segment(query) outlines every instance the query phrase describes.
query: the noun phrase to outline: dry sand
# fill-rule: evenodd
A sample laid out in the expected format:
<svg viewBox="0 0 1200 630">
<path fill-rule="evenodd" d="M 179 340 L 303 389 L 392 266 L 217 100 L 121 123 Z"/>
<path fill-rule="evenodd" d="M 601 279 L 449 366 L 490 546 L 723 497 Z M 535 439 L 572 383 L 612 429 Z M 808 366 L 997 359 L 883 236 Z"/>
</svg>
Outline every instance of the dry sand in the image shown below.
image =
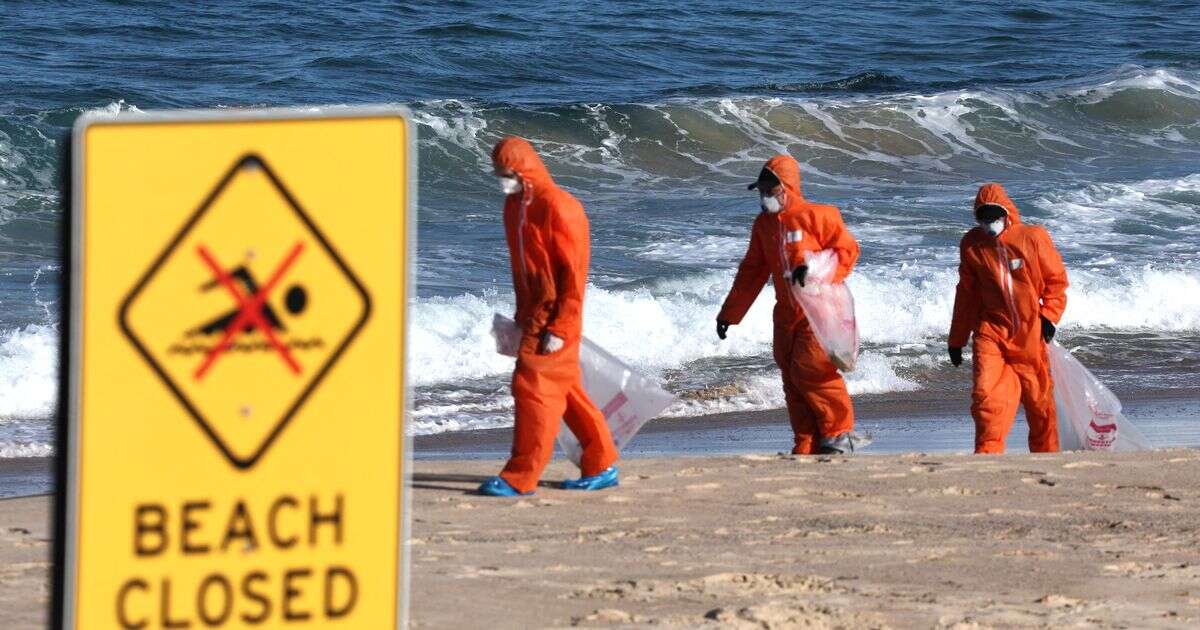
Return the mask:
<svg viewBox="0 0 1200 630">
<path fill-rule="evenodd" d="M 0 499 L 0 628 L 43 628 L 47 622 L 46 610 L 50 594 L 50 567 L 51 553 L 50 514 L 52 499 L 48 496 Z"/>
<path fill-rule="evenodd" d="M 412 620 L 415 627 L 613 627 L 649 625 L 766 628 L 813 627 L 1198 627 L 1200 619 L 1200 452 L 1191 449 L 1126 455 L 1084 454 L 1002 456 L 926 455 L 801 458 L 770 456 L 688 459 L 640 459 L 626 461 L 620 490 L 576 494 L 544 486 L 535 497 L 504 500 L 464 494 L 498 466 L 496 462 L 418 462 L 413 485 Z M 555 463 L 546 479 L 560 479 L 576 471 L 569 464 Z"/>
<path fill-rule="evenodd" d="M 413 480 L 412 623 L 420 628 L 626 626 L 785 628 L 790 627 L 1198 627 L 1200 610 L 1200 450 L 1177 450 L 1125 455 L 1082 454 L 989 456 L 923 455 L 798 458 L 783 456 L 639 459 L 625 461 L 620 489 L 595 493 L 570 493 L 545 485 L 531 498 L 495 499 L 466 494 L 499 465 L 493 461 L 418 461 Z M 0 627 L 41 628 L 48 594 L 48 497 L 0 500 Z M 555 462 L 546 479 L 560 479 L 576 471 L 567 463 Z"/>
</svg>

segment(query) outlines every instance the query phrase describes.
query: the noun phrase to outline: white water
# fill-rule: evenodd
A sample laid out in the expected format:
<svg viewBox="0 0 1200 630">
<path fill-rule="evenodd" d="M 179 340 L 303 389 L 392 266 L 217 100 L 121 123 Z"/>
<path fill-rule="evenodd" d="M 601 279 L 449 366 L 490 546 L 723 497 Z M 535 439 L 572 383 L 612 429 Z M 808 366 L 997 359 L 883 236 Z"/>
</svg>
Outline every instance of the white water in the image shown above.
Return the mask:
<svg viewBox="0 0 1200 630">
<path fill-rule="evenodd" d="M 33 325 L 22 329 L 0 332 L 0 458 L 48 456 L 52 451 L 52 437 L 47 421 L 53 414 L 57 405 L 58 381 L 57 377 L 58 349 L 57 331 L 54 327 Z"/>
<path fill-rule="evenodd" d="M 585 335 L 631 364 L 652 373 L 677 368 L 700 359 L 728 356 L 754 356 L 769 351 L 772 336 L 771 313 L 774 297 L 769 285 L 741 325 L 732 328 L 729 339 L 720 342 L 710 329 L 732 279 L 732 273 L 712 272 L 636 290 L 620 291 L 590 287 L 585 310 Z M 1166 270 L 1143 264 L 1139 267 L 1073 270 L 1068 295 L 1068 309 L 1060 326 L 1067 328 L 1130 331 L 1200 332 L 1200 271 Z M 847 281 L 855 296 L 861 338 L 864 343 L 882 345 L 941 340 L 948 331 L 958 273 L 952 270 L 909 265 L 893 268 L 861 267 Z M 489 331 L 492 312 L 511 314 L 511 301 L 497 297 L 466 296 L 420 300 L 415 305 L 412 353 L 414 364 L 423 367 L 413 377 L 415 385 L 445 384 L 503 374 L 511 369 L 511 360 L 496 356 Z"/>
<path fill-rule="evenodd" d="M 861 368 L 847 379 L 854 393 L 906 391 L 920 386 L 907 375 L 940 363 L 954 292 L 957 236 L 970 222 L 968 205 L 976 180 L 1016 176 L 1028 194 L 1018 200 L 1029 221 L 1047 226 L 1069 263 L 1072 284 L 1063 330 L 1200 333 L 1200 174 L 1180 175 L 1178 165 L 1200 157 L 1200 80 L 1186 71 L 1132 69 L 1067 85 L 945 91 L 940 93 L 771 98 L 752 96 L 677 99 L 648 104 L 585 104 L 550 107 L 492 106 L 464 101 L 430 101 L 412 107 L 421 134 L 423 193 L 432 181 L 465 185 L 464 201 L 423 208 L 422 264 L 454 277 L 504 278 L 503 252 L 486 249 L 461 268 L 463 230 L 437 230 L 466 217 L 494 226 L 497 200 L 487 158 L 494 140 L 516 128 L 530 131 L 552 170 L 596 212 L 593 227 L 648 227 L 637 201 L 689 209 L 689 203 L 740 195 L 767 154 L 786 149 L 801 159 L 806 182 L 816 182 L 816 199 L 837 190 L 850 228 L 864 245 L 864 260 L 850 279 L 865 349 Z M 724 343 L 713 335 L 713 320 L 743 253 L 749 217 L 709 211 L 710 223 L 689 223 L 686 213 L 646 240 L 622 242 L 621 257 L 656 269 L 632 283 L 590 287 L 584 332 L 601 345 L 642 370 L 688 384 L 735 385 L 739 393 L 714 400 L 686 400 L 667 412 L 674 415 L 779 407 L 783 404 L 770 358 L 770 289 Z M 415 433 L 508 425 L 512 419 L 506 381 L 512 361 L 494 353 L 489 331 L 492 312 L 511 313 L 511 296 L 503 279 L 494 289 L 415 299 L 410 353 L 418 401 L 412 417 Z M 45 451 L 57 385 L 57 334 L 51 326 L 0 327 L 0 456 Z M 52 206 L 48 158 L 0 139 L 0 237 L 9 240 L 16 202 L 42 196 Z M 1136 179 L 1144 160 L 1155 160 L 1168 173 L 1152 179 Z M 720 362 L 737 362 L 741 370 L 734 377 L 713 367 Z M 109 113 L 139 111 L 119 101 L 105 108 Z M 546 116 L 562 123 L 536 138 Z"/>
<path fill-rule="evenodd" d="M 772 290 L 768 287 L 740 326 L 732 328 L 728 339 L 720 342 L 712 331 L 713 321 L 732 275 L 718 272 L 662 283 L 647 289 L 618 291 L 590 288 L 585 314 L 585 334 L 639 369 L 661 375 L 672 370 L 684 370 L 693 375 L 710 371 L 706 364 L 722 357 L 770 357 Z M 496 354 L 489 332 L 491 312 L 510 312 L 511 303 L 492 296 L 491 300 L 468 295 L 457 298 L 418 301 L 414 323 L 413 358 L 423 368 L 413 376 L 416 383 L 447 391 L 417 409 L 414 434 L 510 425 L 511 409 L 505 380 L 513 361 Z M 918 389 L 918 384 L 898 374 L 906 369 L 930 369 L 945 361 L 941 353 L 949 325 L 957 274 L 951 270 L 910 265 L 893 268 L 861 267 L 848 281 L 855 295 L 862 343 L 883 350 L 909 349 L 908 353 L 864 350 L 859 368 L 846 377 L 852 394 L 897 392 Z M 1200 331 L 1200 272 L 1142 267 L 1074 270 L 1062 329 L 1076 331 L 1162 331 L 1194 333 Z M 760 369 L 748 369 L 735 383 L 738 393 L 711 400 L 682 400 L 665 413 L 674 416 L 778 408 L 783 404 L 778 378 L 769 359 L 762 359 Z M 496 392 L 482 401 L 457 389 L 457 384 L 487 381 Z"/>
</svg>

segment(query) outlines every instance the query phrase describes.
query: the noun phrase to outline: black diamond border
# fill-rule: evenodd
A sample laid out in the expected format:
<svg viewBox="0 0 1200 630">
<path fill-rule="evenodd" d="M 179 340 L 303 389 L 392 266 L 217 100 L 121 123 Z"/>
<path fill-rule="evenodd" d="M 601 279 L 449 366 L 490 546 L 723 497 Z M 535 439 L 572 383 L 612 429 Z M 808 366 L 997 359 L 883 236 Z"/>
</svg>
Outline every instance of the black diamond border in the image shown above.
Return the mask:
<svg viewBox="0 0 1200 630">
<path fill-rule="evenodd" d="M 261 157 L 253 152 L 240 157 L 213 189 L 138 281 L 120 306 L 118 317 L 118 326 L 148 364 L 158 375 L 218 449 L 236 469 L 248 470 L 254 466 L 278 437 L 296 413 L 324 378 L 329 370 L 360 332 L 370 317 L 372 309 L 372 303 L 368 292 L 279 178 Z M 361 316 L 347 336 L 335 350 L 295 401 L 277 422 L 275 427 L 251 456 L 242 459 L 232 453 L 196 407 L 176 385 L 156 361 L 128 324 L 128 312 L 134 302 L 171 253 L 175 251 L 181 242 L 204 215 L 237 173 L 245 168 L 258 168 L 264 172 L 298 217 L 307 227 L 349 280 L 362 299 L 364 307 Z"/>
</svg>

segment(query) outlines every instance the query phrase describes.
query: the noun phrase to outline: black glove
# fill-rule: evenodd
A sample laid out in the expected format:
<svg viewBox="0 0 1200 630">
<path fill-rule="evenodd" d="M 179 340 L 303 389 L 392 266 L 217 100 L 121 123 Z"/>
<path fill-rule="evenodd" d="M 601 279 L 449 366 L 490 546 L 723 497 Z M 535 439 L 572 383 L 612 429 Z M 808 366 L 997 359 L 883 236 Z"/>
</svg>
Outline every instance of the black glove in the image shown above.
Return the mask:
<svg viewBox="0 0 1200 630">
<path fill-rule="evenodd" d="M 726 339 L 728 329 L 731 324 L 722 320 L 718 319 L 716 323 L 716 330 L 718 337 L 722 340 Z"/>
<path fill-rule="evenodd" d="M 793 270 L 791 274 L 791 279 L 793 283 L 798 284 L 803 288 L 805 285 L 805 280 L 808 270 L 807 265 L 800 265 Z"/>
<path fill-rule="evenodd" d="M 948 351 L 952 365 L 955 367 L 961 366 L 963 360 L 962 357 L 962 347 L 954 347 L 948 347 Z"/>
<path fill-rule="evenodd" d="M 1052 341 L 1056 332 L 1056 326 L 1043 316 L 1041 318 L 1041 332 L 1043 340 L 1047 343 Z"/>
</svg>

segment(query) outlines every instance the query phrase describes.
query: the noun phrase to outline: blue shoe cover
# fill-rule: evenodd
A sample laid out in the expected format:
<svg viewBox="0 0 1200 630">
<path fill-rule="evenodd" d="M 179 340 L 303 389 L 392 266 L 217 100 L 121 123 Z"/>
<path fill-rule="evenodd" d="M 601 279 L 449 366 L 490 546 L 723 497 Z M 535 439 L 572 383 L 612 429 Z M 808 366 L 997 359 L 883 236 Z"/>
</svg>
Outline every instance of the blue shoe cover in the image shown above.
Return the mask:
<svg viewBox="0 0 1200 630">
<path fill-rule="evenodd" d="M 562 483 L 562 489 L 575 490 L 593 491 L 618 486 L 618 467 L 612 466 L 596 475 L 583 477 L 577 480 L 567 480 Z"/>
<path fill-rule="evenodd" d="M 482 483 L 477 490 L 479 494 L 498 497 L 507 497 L 530 496 L 535 492 L 520 493 L 502 478 L 498 476 L 494 476 Z"/>
</svg>

